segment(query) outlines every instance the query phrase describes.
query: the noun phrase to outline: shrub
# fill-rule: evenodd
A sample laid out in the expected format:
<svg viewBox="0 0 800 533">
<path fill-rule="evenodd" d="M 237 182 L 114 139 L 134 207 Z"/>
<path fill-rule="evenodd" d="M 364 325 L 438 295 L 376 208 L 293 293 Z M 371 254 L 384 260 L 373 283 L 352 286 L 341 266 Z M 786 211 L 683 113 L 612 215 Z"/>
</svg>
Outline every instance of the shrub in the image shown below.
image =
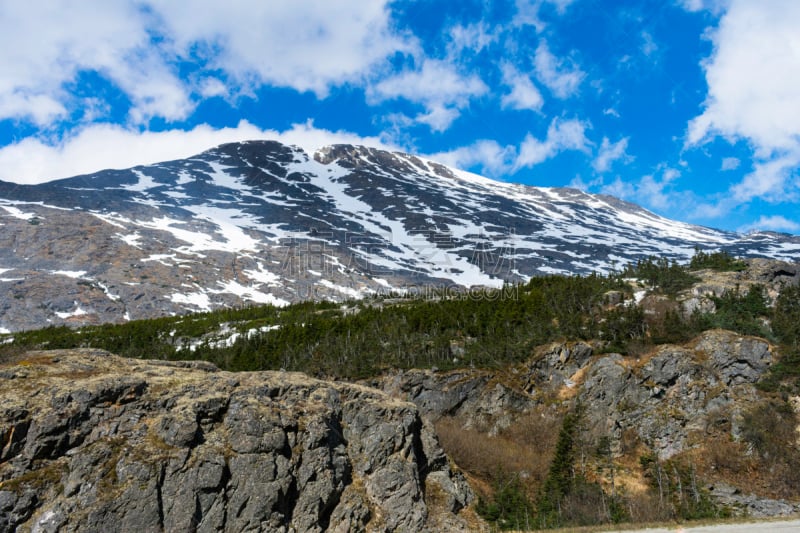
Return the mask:
<svg viewBox="0 0 800 533">
<path fill-rule="evenodd" d="M 727 291 L 720 297 L 713 298 L 717 308 L 716 313 L 710 316 L 711 320 L 715 327 L 732 330 L 745 335 L 755 335 L 765 337 L 771 337 L 771 333 L 763 320 L 769 315 L 764 287 L 760 285 L 752 285 L 744 295 L 738 287 L 733 291 Z"/>
<path fill-rule="evenodd" d="M 646 259 L 640 259 L 634 264 L 627 267 L 623 272 L 623 276 L 637 278 L 649 285 L 651 289 L 656 290 L 668 295 L 674 295 L 681 291 L 689 288 L 700 279 L 690 273 L 686 267 L 668 259 L 650 257 Z"/>
<path fill-rule="evenodd" d="M 495 487 L 494 496 L 491 500 L 479 499 L 476 510 L 487 521 L 496 523 L 502 530 L 512 529 L 516 530 L 529 529 L 534 517 L 533 507 L 524 490 L 517 474 L 512 476 L 498 478 Z"/>
<path fill-rule="evenodd" d="M 765 469 L 771 472 L 772 492 L 781 497 L 796 497 L 797 489 L 800 484 L 800 451 L 795 430 L 798 424 L 797 416 L 789 403 L 778 399 L 773 399 L 760 403 L 744 414 L 742 425 L 742 440 L 751 446 L 758 455 Z"/>
<path fill-rule="evenodd" d="M 716 518 L 729 515 L 727 511 L 717 506 L 697 478 L 696 471 L 693 463 L 685 461 L 678 457 L 663 461 L 659 460 L 655 454 L 649 453 L 640 457 L 640 464 L 653 492 L 658 496 L 659 510 L 665 518 L 689 520 L 693 519 Z"/>
<path fill-rule="evenodd" d="M 689 264 L 689 269 L 693 270 L 710 269 L 718 271 L 741 271 L 746 270 L 747 264 L 743 261 L 736 258 L 727 251 L 705 252 L 703 250 L 696 248 L 695 253 Z"/>
<path fill-rule="evenodd" d="M 800 345 L 800 285 L 794 285 L 790 286 L 784 286 L 776 300 L 772 315 L 772 329 L 779 341 L 785 345 L 795 347 Z"/>
<path fill-rule="evenodd" d="M 563 524 L 562 503 L 567 495 L 576 487 L 574 465 L 577 446 L 577 436 L 582 415 L 582 410 L 579 405 L 575 410 L 565 416 L 556 445 L 555 453 L 537 502 L 537 522 L 544 527 L 558 527 Z"/>
</svg>

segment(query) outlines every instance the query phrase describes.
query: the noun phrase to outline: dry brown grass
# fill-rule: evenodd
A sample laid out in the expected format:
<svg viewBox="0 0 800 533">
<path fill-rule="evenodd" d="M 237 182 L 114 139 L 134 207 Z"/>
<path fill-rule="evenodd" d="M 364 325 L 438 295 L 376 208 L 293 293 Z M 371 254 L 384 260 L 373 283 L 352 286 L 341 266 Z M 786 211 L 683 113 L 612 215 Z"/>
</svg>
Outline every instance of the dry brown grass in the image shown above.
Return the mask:
<svg viewBox="0 0 800 533">
<path fill-rule="evenodd" d="M 25 367 L 51 365 L 55 364 L 54 358 L 49 355 L 44 355 L 40 352 L 31 352 L 21 348 L 15 347 L 6 348 L 0 356 L 0 364 L 5 365 L 15 365 Z"/>
<path fill-rule="evenodd" d="M 462 421 L 457 418 L 445 417 L 436 422 L 436 428 L 442 447 L 458 466 L 477 482 L 474 486 L 486 498 L 496 480 L 518 474 L 530 497 L 537 493 L 547 474 L 561 425 L 561 414 L 549 408 L 543 408 L 524 415 L 508 428 L 495 436 L 490 436 L 484 431 L 473 428 L 465 428 Z"/>
<path fill-rule="evenodd" d="M 746 443 L 733 441 L 725 435 L 706 442 L 704 445 L 685 453 L 686 457 L 697 467 L 698 477 L 710 482 L 723 482 L 742 488 L 759 496 L 780 499 L 784 498 L 795 501 L 798 497 L 797 488 L 800 484 L 800 459 L 795 451 L 787 450 L 786 456 L 764 458 L 749 450 Z"/>
</svg>

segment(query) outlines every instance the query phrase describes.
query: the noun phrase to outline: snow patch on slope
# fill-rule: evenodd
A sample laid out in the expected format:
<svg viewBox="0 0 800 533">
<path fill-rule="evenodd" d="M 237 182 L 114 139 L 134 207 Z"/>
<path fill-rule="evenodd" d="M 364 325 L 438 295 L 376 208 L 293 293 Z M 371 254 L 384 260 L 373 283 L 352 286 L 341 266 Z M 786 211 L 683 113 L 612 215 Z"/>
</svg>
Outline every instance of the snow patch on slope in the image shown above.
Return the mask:
<svg viewBox="0 0 800 533">
<path fill-rule="evenodd" d="M 82 309 L 78 303 L 79 302 L 74 302 L 76 309 L 70 312 L 55 312 L 56 316 L 60 318 L 65 320 L 70 318 L 82 316 L 88 314 L 87 310 Z"/>
<path fill-rule="evenodd" d="M 138 170 L 132 170 L 132 173 L 138 178 L 138 182 L 136 184 L 128 185 L 124 185 L 119 188 L 133 192 L 143 192 L 156 187 L 162 186 L 162 184 L 155 182 L 153 178 L 144 174 L 144 173 Z"/>
<path fill-rule="evenodd" d="M 52 270 L 48 272 L 53 275 L 59 275 L 69 277 L 75 279 L 79 279 L 84 277 L 87 273 L 87 271 L 82 271 L 60 270 Z"/>
<path fill-rule="evenodd" d="M 191 306 L 200 311 L 211 311 L 211 302 L 208 296 L 208 294 L 202 291 L 198 291 L 190 293 L 174 293 L 170 296 L 170 300 L 175 304 Z"/>
<path fill-rule="evenodd" d="M 245 301 L 249 301 L 260 304 L 267 304 L 279 307 L 288 306 L 290 302 L 280 298 L 276 297 L 272 294 L 263 292 L 254 287 L 243 285 L 233 280 L 225 282 L 218 282 L 222 289 L 213 292 L 218 294 L 225 293 L 233 294 Z"/>
<path fill-rule="evenodd" d="M 32 219 L 37 215 L 34 213 L 25 212 L 13 206 L 0 204 L 0 208 L 4 209 L 8 213 L 8 217 L 9 216 L 23 220 L 30 220 Z"/>
</svg>

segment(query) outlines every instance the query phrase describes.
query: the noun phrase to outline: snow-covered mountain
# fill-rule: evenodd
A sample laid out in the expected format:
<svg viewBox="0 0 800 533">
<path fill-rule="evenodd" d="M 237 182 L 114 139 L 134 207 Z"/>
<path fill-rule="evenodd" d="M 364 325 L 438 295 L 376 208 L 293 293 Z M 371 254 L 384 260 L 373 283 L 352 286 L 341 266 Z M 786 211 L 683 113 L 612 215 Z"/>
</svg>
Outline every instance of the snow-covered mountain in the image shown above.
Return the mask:
<svg viewBox="0 0 800 533">
<path fill-rule="evenodd" d="M 538 188 L 498 182 L 409 155 L 349 145 L 326 147 L 309 156 L 300 148 L 260 141 L 224 145 L 191 158 L 125 170 L 109 170 L 33 186 L 0 183 L 0 332 L 64 323 L 77 324 L 124 320 L 253 303 L 284 303 L 307 299 L 344 299 L 378 292 L 423 290 L 432 286 L 497 286 L 543 274 L 607 271 L 643 256 L 656 255 L 686 260 L 696 247 L 730 250 L 735 255 L 774 257 L 793 261 L 800 258 L 800 237 L 771 233 L 737 234 L 675 222 L 611 197 L 587 194 L 573 189 Z"/>
</svg>

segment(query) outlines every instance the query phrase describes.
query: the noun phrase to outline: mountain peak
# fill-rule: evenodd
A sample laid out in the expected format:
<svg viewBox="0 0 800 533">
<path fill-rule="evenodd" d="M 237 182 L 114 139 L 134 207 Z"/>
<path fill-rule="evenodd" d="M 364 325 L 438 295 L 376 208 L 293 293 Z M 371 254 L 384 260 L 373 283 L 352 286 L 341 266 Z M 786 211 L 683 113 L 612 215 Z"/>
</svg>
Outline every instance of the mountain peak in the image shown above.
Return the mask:
<svg viewBox="0 0 800 533">
<path fill-rule="evenodd" d="M 800 251 L 800 238 L 777 234 L 738 235 L 669 220 L 626 202 L 573 189 L 541 188 L 499 182 L 408 154 L 346 144 L 326 146 L 309 155 L 302 148 L 273 141 L 250 141 L 224 144 L 190 158 L 122 170 L 110 170 L 33 186 L 0 184 L 0 329 L 11 330 L 54 324 L 81 324 L 122 320 L 256 303 L 284 303 L 308 299 L 344 300 L 382 292 L 415 292 L 434 286 L 499 286 L 550 273 L 582 274 L 610 270 L 652 254 L 685 261 L 698 249 L 724 249 L 735 255 L 794 260 Z"/>
</svg>

